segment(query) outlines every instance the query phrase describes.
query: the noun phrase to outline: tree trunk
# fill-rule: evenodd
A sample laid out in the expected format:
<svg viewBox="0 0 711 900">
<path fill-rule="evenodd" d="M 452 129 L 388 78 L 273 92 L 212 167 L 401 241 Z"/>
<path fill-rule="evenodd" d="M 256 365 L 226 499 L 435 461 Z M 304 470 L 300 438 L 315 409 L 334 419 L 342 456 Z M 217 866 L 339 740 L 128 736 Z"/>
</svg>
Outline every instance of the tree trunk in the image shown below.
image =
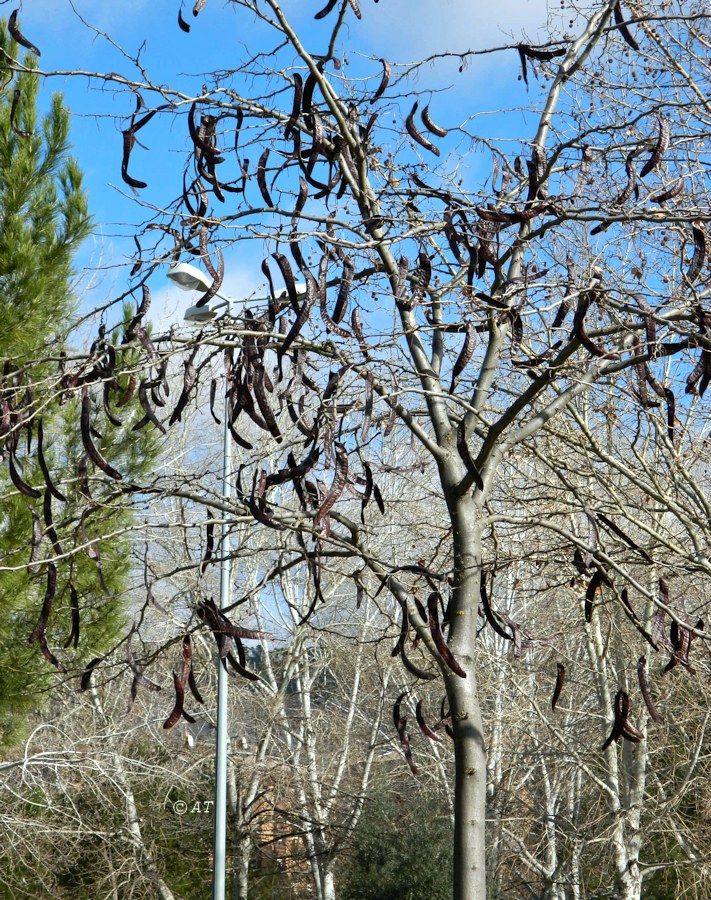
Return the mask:
<svg viewBox="0 0 711 900">
<path fill-rule="evenodd" d="M 485 836 L 486 796 L 486 752 L 474 663 L 474 649 L 480 593 L 481 563 L 481 531 L 478 508 L 469 495 L 456 497 L 448 493 L 448 503 L 453 525 L 454 559 L 454 580 L 450 618 L 449 645 L 459 665 L 465 670 L 467 677 L 463 678 L 450 671 L 444 673 L 454 732 L 455 766 L 455 809 L 453 875 L 453 900 L 481 900 L 486 897 Z"/>
</svg>

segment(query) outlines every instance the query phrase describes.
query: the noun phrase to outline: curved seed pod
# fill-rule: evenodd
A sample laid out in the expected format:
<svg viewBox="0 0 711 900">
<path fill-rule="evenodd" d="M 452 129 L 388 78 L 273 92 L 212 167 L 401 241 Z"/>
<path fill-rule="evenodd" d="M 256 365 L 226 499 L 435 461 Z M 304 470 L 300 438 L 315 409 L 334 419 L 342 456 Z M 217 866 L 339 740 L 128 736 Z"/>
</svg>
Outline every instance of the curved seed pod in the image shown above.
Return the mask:
<svg viewBox="0 0 711 900">
<path fill-rule="evenodd" d="M 559 662 L 557 664 L 557 676 L 554 690 L 551 701 L 551 706 L 554 711 L 561 695 L 565 681 L 566 673 L 565 666 Z"/>
<path fill-rule="evenodd" d="M 457 450 L 469 474 L 479 490 L 484 491 L 484 484 L 480 473 L 475 463 L 470 454 L 465 432 L 465 420 L 461 419 L 457 429 Z"/>
<path fill-rule="evenodd" d="M 293 342 L 299 334 L 309 317 L 310 313 L 318 292 L 314 287 L 315 281 L 312 279 L 306 281 L 306 296 L 297 315 L 295 320 L 285 338 L 278 348 L 277 354 L 280 359 L 284 356 Z"/>
<path fill-rule="evenodd" d="M 408 658 L 405 647 L 403 647 L 400 656 L 402 663 L 409 672 L 417 678 L 424 680 L 433 680 L 438 677 L 436 673 L 427 671 L 422 669 Z"/>
<path fill-rule="evenodd" d="M 674 430 L 676 419 L 676 412 L 675 397 L 671 389 L 665 388 L 664 389 L 667 411 L 667 432 L 669 440 L 673 447 L 675 441 Z"/>
<path fill-rule="evenodd" d="M 60 557 L 63 551 L 58 541 L 58 536 L 54 525 L 51 504 L 52 497 L 48 489 L 44 491 L 43 504 L 43 515 L 46 528 L 46 533 L 52 543 L 53 551 Z"/>
<path fill-rule="evenodd" d="M 527 56 L 523 49 L 523 45 L 518 45 L 517 49 L 519 57 L 521 68 L 521 76 L 527 89 L 529 85 L 527 66 Z"/>
<path fill-rule="evenodd" d="M 416 720 L 419 727 L 423 734 L 431 740 L 441 743 L 442 739 L 426 724 L 422 711 L 422 698 L 417 702 L 415 714 L 416 714 Z"/>
<path fill-rule="evenodd" d="M 143 669 L 136 659 L 131 649 L 130 642 L 127 645 L 127 661 L 130 669 L 133 674 L 136 686 L 143 687 L 152 692 L 160 692 L 161 686 L 157 684 L 143 674 Z"/>
<path fill-rule="evenodd" d="M 622 734 L 623 738 L 633 743 L 640 743 L 644 738 L 643 733 L 626 721 L 623 727 Z"/>
<path fill-rule="evenodd" d="M 438 594 L 432 592 L 428 598 L 428 623 L 431 634 L 436 647 L 445 664 L 457 675 L 462 678 L 466 678 L 467 674 L 457 662 L 445 641 L 440 629 L 438 618 Z"/>
<path fill-rule="evenodd" d="M 123 153 L 121 169 L 121 174 L 122 180 L 134 189 L 141 189 L 147 187 L 147 183 L 134 178 L 128 174 L 128 166 L 132 150 L 135 144 L 135 135 L 133 129 L 127 129 L 122 132 L 123 136 Z"/>
<path fill-rule="evenodd" d="M 257 173 L 257 183 L 262 197 L 267 207 L 272 208 L 275 206 L 268 190 L 266 182 L 266 173 L 267 163 L 271 148 L 267 148 L 261 155 L 258 162 Z"/>
<path fill-rule="evenodd" d="M 683 177 L 680 176 L 666 189 L 650 197 L 651 202 L 662 205 L 667 201 L 675 198 L 681 193 L 683 186 Z"/>
<path fill-rule="evenodd" d="M 603 578 L 601 569 L 596 569 L 589 582 L 586 591 L 584 616 L 585 614 L 585 620 L 588 624 L 592 621 L 592 617 L 594 598 L 602 582 Z"/>
<path fill-rule="evenodd" d="M 200 574 L 203 575 L 207 567 L 213 557 L 214 545 L 214 531 L 215 523 L 213 521 L 207 523 L 206 534 L 207 532 L 206 543 L 206 547 L 200 567 Z"/>
<path fill-rule="evenodd" d="M 698 224 L 692 224 L 692 230 L 694 242 L 694 253 L 688 271 L 684 274 L 684 279 L 689 286 L 693 286 L 701 273 L 706 259 L 706 237 L 703 228 Z"/>
<path fill-rule="evenodd" d="M 107 462 L 93 443 L 91 432 L 90 418 L 91 410 L 91 399 L 86 387 L 82 387 L 82 406 L 80 424 L 82 441 L 85 451 L 94 464 L 108 475 L 117 480 L 122 480 L 122 475 Z"/>
<path fill-rule="evenodd" d="M 575 184 L 571 193 L 571 199 L 577 198 L 581 192 L 588 179 L 589 174 L 593 158 L 592 150 L 586 145 L 582 145 L 581 150 L 581 161 Z"/>
<path fill-rule="evenodd" d="M 173 672 L 173 677 L 176 696 L 175 705 L 169 716 L 163 724 L 163 728 L 168 730 L 174 726 L 180 719 L 183 713 L 184 693 L 184 687 L 177 675 Z"/>
<path fill-rule="evenodd" d="M 439 137 L 444 137 L 448 135 L 448 130 L 441 127 L 434 123 L 429 114 L 429 104 L 421 111 L 421 119 L 426 129 L 431 133 Z"/>
<path fill-rule="evenodd" d="M 10 120 L 11 127 L 14 134 L 20 138 L 28 138 L 32 136 L 32 132 L 20 129 L 15 122 L 15 118 L 21 98 L 21 91 L 16 88 L 13 93 L 13 98 L 11 107 Z"/>
<path fill-rule="evenodd" d="M 401 654 L 404 648 L 409 629 L 409 624 L 406 605 L 401 603 L 402 616 L 400 634 L 396 643 L 391 653 L 391 656 L 395 657 Z"/>
<path fill-rule="evenodd" d="M 657 167 L 661 161 L 664 154 L 668 148 L 670 135 L 670 127 L 668 121 L 660 114 L 658 114 L 659 133 L 657 141 L 649 158 L 640 172 L 640 176 L 644 177 Z"/>
<path fill-rule="evenodd" d="M 513 641 L 513 637 L 504 630 L 497 620 L 494 614 L 489 600 L 486 582 L 486 573 L 482 570 L 480 578 L 480 595 L 486 619 L 497 634 L 506 640 Z"/>
<path fill-rule="evenodd" d="M 377 484 L 373 481 L 373 495 L 380 512 L 383 516 L 385 513 L 385 507 L 381 492 Z"/>
<path fill-rule="evenodd" d="M 315 520 L 316 525 L 327 516 L 331 509 L 342 493 L 348 479 L 348 455 L 345 446 L 339 442 L 335 442 L 336 462 L 336 469 L 331 486 L 316 515 Z"/>
<path fill-rule="evenodd" d="M 366 371 L 365 379 L 366 385 L 364 411 L 360 439 L 362 445 L 367 441 L 369 433 L 373 407 L 373 377 L 372 372 Z"/>
<path fill-rule="evenodd" d="M 343 269 L 341 277 L 338 295 L 332 318 L 336 324 L 340 323 L 346 312 L 348 300 L 354 277 L 354 265 L 350 256 L 343 257 Z"/>
<path fill-rule="evenodd" d="M 179 8 L 178 13 L 178 24 L 181 30 L 186 33 L 190 33 L 190 24 L 183 19 L 182 12 L 182 8 Z"/>
<path fill-rule="evenodd" d="M 17 25 L 17 17 L 19 12 L 19 8 L 12 11 L 8 21 L 8 30 L 14 41 L 25 48 L 38 57 L 42 56 L 40 50 L 21 33 Z"/>
<path fill-rule="evenodd" d="M 214 405 L 216 397 L 217 384 L 217 380 L 213 378 L 211 381 L 210 392 L 210 410 L 212 417 L 217 424 L 221 426 L 222 422 L 221 419 L 217 416 L 214 410 Z"/>
<path fill-rule="evenodd" d="M 291 114 L 284 131 L 284 138 L 288 139 L 294 128 L 301 112 L 303 92 L 303 81 L 302 76 L 298 73 L 294 73 L 292 76 L 294 88 L 294 94 Z"/>
<path fill-rule="evenodd" d="M 202 10 L 206 4 L 206 0 L 196 0 L 193 7 L 193 14 L 196 18 Z"/>
<path fill-rule="evenodd" d="M 468 364 L 472 357 L 476 346 L 477 338 L 477 333 L 476 328 L 471 322 L 466 324 L 466 336 L 461 350 L 455 362 L 452 372 L 452 378 L 449 391 L 453 392 L 456 380 Z"/>
<path fill-rule="evenodd" d="M 625 532 L 603 513 L 599 512 L 597 515 L 600 521 L 631 548 L 642 555 L 648 562 L 653 562 L 648 553 L 637 545 Z"/>
<path fill-rule="evenodd" d="M 664 720 L 663 716 L 659 713 L 653 701 L 647 675 L 646 664 L 646 658 L 643 654 L 638 660 L 637 669 L 638 679 L 641 692 L 646 706 L 652 720 L 657 723 L 662 723 Z"/>
<path fill-rule="evenodd" d="M 40 516 L 35 510 L 30 510 L 33 524 L 32 530 L 31 549 L 30 557 L 28 563 L 28 569 L 33 575 L 36 569 L 36 565 L 40 558 L 41 552 L 41 543 L 43 535 L 42 530 Z"/>
<path fill-rule="evenodd" d="M 328 1 L 325 7 L 315 14 L 314 19 L 318 20 L 323 18 L 329 14 L 334 8 L 339 0 L 328 0 Z"/>
<path fill-rule="evenodd" d="M 9 473 L 13 484 L 18 491 L 25 496 L 35 499 L 39 499 L 42 495 L 42 493 L 29 485 L 22 478 L 17 470 L 14 457 L 14 453 L 11 450 L 8 454 Z"/>
<path fill-rule="evenodd" d="M 414 761 L 412 753 L 408 734 L 406 730 L 407 718 L 405 717 L 400 720 L 400 724 L 398 728 L 398 734 L 404 755 L 411 771 L 414 775 L 418 774 L 418 768 Z"/>
<path fill-rule="evenodd" d="M 70 620 L 71 624 L 70 633 L 64 645 L 65 650 L 73 642 L 75 650 L 78 646 L 80 634 L 80 612 L 79 608 L 78 595 L 73 583 L 69 580 L 68 585 L 70 593 Z"/>
<path fill-rule="evenodd" d="M 398 696 L 394 704 L 393 711 L 393 719 L 395 728 L 398 729 L 402 720 L 401 711 L 401 705 L 402 701 L 409 691 L 405 690 Z"/>
<path fill-rule="evenodd" d="M 415 124 L 414 119 L 419 105 L 417 100 L 406 120 L 406 129 L 411 138 L 418 144 L 431 152 L 437 156 L 441 155 L 439 149 L 435 146 L 425 137 L 421 133 Z"/>
<path fill-rule="evenodd" d="M 120 408 L 128 404 L 132 398 L 135 392 L 137 384 L 137 379 L 135 375 L 130 374 L 127 386 L 120 396 L 115 405 Z"/>
<path fill-rule="evenodd" d="M 299 181 L 300 186 L 294 210 L 292 214 L 291 221 L 292 228 L 294 229 L 308 197 L 308 184 L 304 178 L 300 176 Z"/>
<path fill-rule="evenodd" d="M 378 87 L 369 102 L 372 103 L 376 102 L 384 93 L 388 86 L 391 75 L 391 65 L 386 59 L 382 58 L 379 60 L 383 67 L 382 77 Z"/>
<path fill-rule="evenodd" d="M 298 299 L 295 280 L 291 266 L 287 258 L 282 253 L 273 253 L 272 255 L 278 266 L 284 280 L 287 293 L 292 307 L 298 315 L 301 310 Z"/>
<path fill-rule="evenodd" d="M 616 695 L 614 703 L 614 719 L 612 728 L 610 734 L 602 746 L 603 751 L 612 743 L 618 741 L 622 734 L 627 721 L 627 717 L 629 710 L 629 697 L 625 691 L 619 690 Z"/>
<path fill-rule="evenodd" d="M 37 641 L 43 655 L 60 673 L 65 673 L 66 669 L 63 665 L 51 651 L 48 646 L 45 633 L 42 633 L 38 636 Z"/>
<path fill-rule="evenodd" d="M 37 446 L 38 460 L 46 485 L 52 496 L 61 502 L 66 502 L 66 498 L 56 487 L 53 483 L 50 474 L 43 450 L 43 420 L 39 417 L 37 428 Z"/>
<path fill-rule="evenodd" d="M 357 0 L 347 0 L 352 9 L 356 17 L 360 20 L 362 16 Z"/>
<path fill-rule="evenodd" d="M 625 162 L 625 168 L 627 176 L 627 183 L 620 193 L 612 203 L 612 207 L 619 207 L 624 205 L 630 198 L 635 189 L 637 182 L 637 173 L 634 164 L 634 159 L 638 151 L 635 147 L 628 155 Z"/>
<path fill-rule="evenodd" d="M 42 634 L 46 633 L 49 617 L 54 599 L 56 594 L 57 576 L 57 569 L 55 563 L 49 562 L 47 569 L 47 584 L 39 619 L 34 629 L 28 637 L 28 643 L 32 643 L 38 640 Z"/>
<path fill-rule="evenodd" d="M 95 657 L 87 665 L 82 675 L 80 685 L 80 689 L 82 692 L 87 690 L 90 686 L 91 679 L 94 669 L 98 663 L 102 661 L 102 657 Z"/>
<path fill-rule="evenodd" d="M 629 30 L 623 16 L 620 3 L 618 1 L 613 10 L 614 20 L 622 38 L 634 51 L 639 51 L 639 45 Z"/>
<path fill-rule="evenodd" d="M 197 372 L 194 365 L 194 360 L 199 348 L 195 347 L 188 358 L 183 364 L 185 369 L 184 378 L 183 389 L 169 420 L 169 426 L 172 426 L 177 421 L 181 421 L 182 414 L 189 401 L 190 395 L 197 381 Z"/>
</svg>

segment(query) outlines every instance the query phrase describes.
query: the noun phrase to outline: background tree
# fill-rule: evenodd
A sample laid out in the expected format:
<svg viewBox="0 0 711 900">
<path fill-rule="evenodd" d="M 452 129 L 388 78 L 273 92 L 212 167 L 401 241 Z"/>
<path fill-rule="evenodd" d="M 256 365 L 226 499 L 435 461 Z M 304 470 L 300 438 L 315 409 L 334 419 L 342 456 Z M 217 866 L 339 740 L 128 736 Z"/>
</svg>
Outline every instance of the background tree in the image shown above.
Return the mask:
<svg viewBox="0 0 711 900">
<path fill-rule="evenodd" d="M 11 744 L 21 736 L 28 712 L 37 707 L 48 684 L 48 667 L 37 647 L 44 642 L 48 655 L 62 643 L 70 648 L 61 666 L 70 669 L 111 646 L 124 622 L 117 597 L 126 586 L 129 546 L 120 536 L 132 520 L 128 509 L 85 509 L 87 487 L 76 477 L 85 467 L 77 401 L 63 394 L 53 396 L 56 368 L 78 351 L 76 336 L 68 337 L 74 327 L 78 299 L 75 289 L 75 256 L 92 227 L 79 164 L 69 153 L 69 115 L 59 94 L 52 96 L 47 113 L 41 118 L 36 56 L 28 53 L 18 74 L 10 63 L 20 49 L 1 24 L 0 31 L 0 255 L 0 365 L 2 372 L 0 443 L 4 463 L 0 475 L 3 510 L 0 520 L 0 555 L 3 567 L 0 615 L 0 744 Z M 129 471 L 139 476 L 148 470 L 155 441 L 151 434 L 133 435 L 127 427 L 121 434 L 107 433 L 106 438 L 123 457 Z M 27 644 L 39 621 L 38 599 L 45 593 L 53 558 L 70 552 L 72 561 L 58 581 L 51 622 Z M 54 520 L 78 524 L 74 549 L 63 545 L 53 534 Z M 102 409 L 94 427 L 104 429 L 109 423 Z M 111 531 L 118 535 L 111 545 L 100 540 Z M 122 358 L 129 366 L 136 353 L 127 349 Z M 108 373 L 107 342 L 100 349 Z M 121 376 L 124 389 L 131 376 Z"/>
</svg>

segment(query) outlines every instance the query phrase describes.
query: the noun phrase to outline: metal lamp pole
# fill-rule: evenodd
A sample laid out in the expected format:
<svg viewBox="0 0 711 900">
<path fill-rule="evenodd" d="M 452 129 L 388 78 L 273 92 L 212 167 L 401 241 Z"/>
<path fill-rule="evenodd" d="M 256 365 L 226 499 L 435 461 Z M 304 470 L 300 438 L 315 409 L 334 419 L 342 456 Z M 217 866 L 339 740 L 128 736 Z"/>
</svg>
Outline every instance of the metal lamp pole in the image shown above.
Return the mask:
<svg viewBox="0 0 711 900">
<path fill-rule="evenodd" d="M 218 656 L 217 665 L 217 693 L 214 808 L 212 900 L 224 900 L 226 876 L 227 793 L 227 766 L 229 747 L 229 730 L 227 696 L 228 692 L 228 675 Z M 224 510 L 221 531 L 221 552 L 219 609 L 226 609 L 231 600 L 231 546 L 229 524 Z M 232 495 L 231 475 L 232 471 L 232 444 L 229 426 L 229 395 L 225 392 L 222 461 L 222 476 L 221 495 L 226 507 Z M 195 267 L 185 263 L 177 263 L 167 274 L 168 278 L 180 288 L 187 291 L 208 290 L 211 284 L 207 276 Z M 211 321 L 217 315 L 215 307 L 205 306 L 201 307 L 193 306 L 186 311 L 185 320 L 194 323 Z M 231 299 L 221 297 L 227 315 L 232 314 Z"/>
</svg>

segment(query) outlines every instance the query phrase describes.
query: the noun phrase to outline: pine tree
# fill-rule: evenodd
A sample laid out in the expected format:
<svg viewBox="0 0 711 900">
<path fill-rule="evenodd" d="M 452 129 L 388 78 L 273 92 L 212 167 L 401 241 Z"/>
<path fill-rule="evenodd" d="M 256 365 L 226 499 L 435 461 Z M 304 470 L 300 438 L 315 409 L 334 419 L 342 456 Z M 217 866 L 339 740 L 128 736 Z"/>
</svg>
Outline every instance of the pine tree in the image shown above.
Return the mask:
<svg viewBox="0 0 711 900">
<path fill-rule="evenodd" d="M 128 512 L 103 513 L 101 501 L 102 481 L 97 479 L 95 507 L 79 521 L 76 514 L 83 450 L 79 430 L 81 397 L 75 392 L 54 390 L 63 352 L 77 352 L 69 340 L 78 299 L 73 290 L 75 254 L 92 227 L 78 163 L 69 155 L 69 114 L 59 94 L 52 96 L 49 111 L 40 119 L 38 104 L 40 84 L 32 54 L 25 55 L 23 71 L 15 72 L 7 60 L 18 58 L 18 49 L 0 22 L 0 329 L 0 373 L 2 377 L 0 438 L 0 745 L 13 743 L 21 736 L 30 712 L 38 708 L 55 671 L 40 652 L 41 643 L 27 641 L 38 621 L 53 557 L 63 557 L 45 639 L 69 674 L 109 648 L 123 621 L 121 596 L 128 581 L 130 543 L 120 537 L 129 523 Z M 154 450 L 151 436 L 130 429 L 141 414 L 128 406 L 123 429 L 111 429 L 112 453 L 119 454 L 127 473 L 135 475 L 150 463 Z M 64 502 L 50 496 L 52 515 L 60 522 L 77 521 L 75 546 L 59 545 L 47 527 L 47 487 L 38 461 L 37 443 L 40 418 L 42 423 L 44 454 Z M 27 569 L 33 534 L 43 532 L 39 564 Z M 26 496 L 11 476 L 10 466 L 37 496 Z M 93 418 L 94 428 L 101 430 L 104 413 L 100 409 Z M 118 333 L 104 336 L 107 346 L 119 342 Z M 101 536 L 119 533 L 110 545 Z M 71 626 L 78 615 L 80 634 Z"/>
</svg>

